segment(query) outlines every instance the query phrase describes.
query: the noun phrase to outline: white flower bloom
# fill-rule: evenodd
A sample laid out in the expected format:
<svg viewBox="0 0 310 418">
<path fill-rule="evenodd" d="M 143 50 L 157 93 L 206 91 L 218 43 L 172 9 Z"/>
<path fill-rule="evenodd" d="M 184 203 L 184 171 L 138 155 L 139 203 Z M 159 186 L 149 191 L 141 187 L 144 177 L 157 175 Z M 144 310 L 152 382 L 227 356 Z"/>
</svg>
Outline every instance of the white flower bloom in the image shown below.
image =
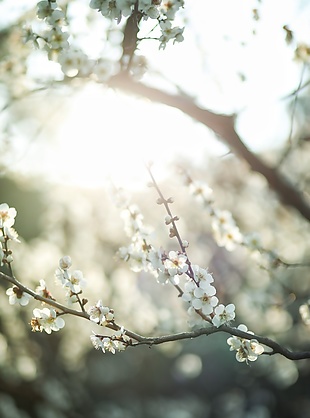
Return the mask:
<svg viewBox="0 0 310 418">
<path fill-rule="evenodd" d="M 99 350 L 100 348 L 105 354 L 105 350 L 104 345 L 102 341 L 102 338 L 96 335 L 97 334 L 92 334 L 90 337 L 92 343 L 95 349 Z"/>
<path fill-rule="evenodd" d="M 68 271 L 66 270 L 68 269 L 61 270 L 63 269 L 58 268 L 55 272 L 55 277 L 57 281 L 58 281 L 65 287 L 66 284 L 69 279 L 70 276 Z"/>
<path fill-rule="evenodd" d="M 68 32 L 64 32 L 58 27 L 53 27 L 47 34 L 47 41 L 50 45 L 52 49 L 56 50 L 60 50 L 65 49 L 69 47 L 68 38 L 69 38 L 69 34 Z"/>
<path fill-rule="evenodd" d="M 256 339 L 248 340 L 234 336 L 227 339 L 228 346 L 230 344 L 230 351 L 236 350 L 236 357 L 237 361 L 242 362 L 255 361 L 259 355 L 260 355 L 264 352 L 264 348 L 259 343 Z M 236 328 L 240 330 L 252 334 L 253 334 L 250 330 L 249 332 L 247 328 L 243 323 Z"/>
<path fill-rule="evenodd" d="M 210 284 L 215 281 L 214 280 L 214 279 L 210 273 L 208 273 L 208 270 L 200 267 L 199 265 L 194 265 L 192 264 L 191 266 L 193 271 L 196 282 L 199 282 L 199 286 L 202 287 L 206 284 Z"/>
<path fill-rule="evenodd" d="M 4 204 L 0 204 L 0 228 L 8 227 L 9 228 L 13 226 L 15 221 L 15 219 L 17 212 L 15 208 L 13 207 L 10 208 L 7 203 L 2 203 Z"/>
<path fill-rule="evenodd" d="M 86 280 L 84 279 L 82 271 L 78 270 L 76 270 L 69 274 L 69 279 L 65 282 L 64 287 L 68 287 L 72 292 L 77 294 L 80 293 L 82 288 L 85 287 L 86 283 Z"/>
<path fill-rule="evenodd" d="M 118 342 L 108 337 L 104 337 L 102 341 L 104 348 L 104 349 L 110 351 L 114 355 L 118 347 Z"/>
<path fill-rule="evenodd" d="M 176 12 L 182 7 L 184 6 L 184 0 L 164 0 L 161 5 L 161 13 L 171 20 L 174 20 Z"/>
<path fill-rule="evenodd" d="M 72 292 L 70 289 L 68 289 L 65 296 L 66 302 L 67 300 L 68 305 L 73 305 L 73 304 L 78 302 L 79 299 L 78 298 L 77 294 Z"/>
<path fill-rule="evenodd" d="M 79 50 L 75 49 L 65 49 L 58 55 L 58 61 L 61 66 L 62 72 L 69 77 L 74 77 L 78 75 L 81 76 L 86 76 L 92 73 L 94 65 L 95 65 L 94 61 L 89 59 L 86 54 Z"/>
<path fill-rule="evenodd" d="M 186 282 L 184 286 L 184 292 L 182 296 L 182 300 L 189 302 L 193 308 L 197 310 L 201 310 L 204 315 L 210 315 L 213 311 L 214 307 L 218 304 L 218 298 L 214 295 L 216 294 L 216 290 L 214 286 L 211 286 L 208 280 L 201 280 L 198 287 L 195 282 L 191 281 Z"/>
<path fill-rule="evenodd" d="M 130 205 L 129 207 L 125 209 L 121 212 L 121 216 L 124 222 L 124 227 L 125 231 L 129 237 L 131 237 L 136 233 L 142 230 L 143 228 L 143 216 L 140 211 L 136 205 Z"/>
<path fill-rule="evenodd" d="M 9 304 L 12 305 L 17 304 L 17 303 L 22 306 L 24 306 L 28 305 L 29 302 L 32 297 L 32 296 L 25 292 L 24 292 L 16 286 L 13 286 L 13 287 L 6 290 L 6 293 L 9 297 Z"/>
<path fill-rule="evenodd" d="M 236 247 L 237 244 L 241 244 L 243 240 L 242 234 L 237 226 L 236 226 L 229 229 L 214 229 L 214 236 L 218 245 L 221 247 L 225 247 L 228 251 L 233 251 Z"/>
<path fill-rule="evenodd" d="M 39 286 L 36 287 L 35 292 L 41 296 L 45 296 L 44 295 L 46 292 L 46 283 L 44 279 L 41 279 L 39 282 Z"/>
<path fill-rule="evenodd" d="M 186 255 L 183 254 L 176 251 L 170 251 L 168 255 L 168 258 L 164 261 L 164 265 L 165 267 L 168 271 L 171 276 L 175 276 L 177 274 L 181 274 L 185 273 L 188 269 L 187 259 Z"/>
<path fill-rule="evenodd" d="M 216 327 L 220 327 L 222 325 L 231 321 L 235 318 L 235 305 L 233 304 L 229 304 L 225 307 L 222 303 L 216 307 L 215 308 L 214 312 L 215 314 L 213 318 L 212 317 L 212 322 Z"/>
<path fill-rule="evenodd" d="M 163 253 L 162 249 L 155 250 L 153 247 L 151 247 L 148 253 L 148 259 L 152 267 L 152 270 L 158 270 L 158 269 L 162 271 L 166 269 L 165 268 L 162 259 Z"/>
<path fill-rule="evenodd" d="M 234 250 L 237 244 L 241 244 L 243 241 L 243 237 L 241 233 L 232 216 L 231 212 L 223 210 L 215 210 L 212 222 L 212 227 L 214 235 L 218 245 L 224 247 L 229 251 Z"/>
<path fill-rule="evenodd" d="M 114 355 L 116 351 L 124 351 L 130 343 L 131 339 L 126 335 L 123 327 L 121 327 L 115 334 L 110 337 L 97 335 L 95 333 L 90 336 L 91 341 L 95 349 L 99 350 L 100 348 L 105 354 L 106 350 L 112 352 Z"/>
<path fill-rule="evenodd" d="M 253 251 L 258 250 L 261 248 L 261 238 L 259 234 L 255 232 L 253 233 L 251 233 L 244 236 L 244 243 L 249 249 Z"/>
<path fill-rule="evenodd" d="M 172 276 L 169 273 L 167 269 L 158 269 L 155 274 L 156 279 L 158 283 L 162 284 L 166 284 L 171 283 Z M 175 284 L 177 284 L 176 282 Z"/>
<path fill-rule="evenodd" d="M 205 321 L 196 311 L 192 306 L 190 306 L 187 311 L 188 316 L 188 320 L 187 320 L 189 327 L 194 328 L 201 328 L 209 325 L 209 322 Z"/>
<path fill-rule="evenodd" d="M 184 39 L 183 34 L 184 28 L 177 27 L 173 27 L 173 28 L 170 20 L 167 19 L 163 21 L 160 21 L 160 26 L 162 33 L 161 37 L 159 38 L 160 44 L 159 49 L 165 49 L 166 46 L 169 40 L 174 39 L 173 43 L 178 42 L 182 42 Z"/>
<path fill-rule="evenodd" d="M 5 226 L 3 228 L 4 232 L 4 236 L 5 236 L 10 240 L 20 243 L 21 242 L 18 238 L 18 234 L 14 228 L 13 227 L 9 227 Z M 3 235 L 0 236 L 3 237 Z M 2 231 L 1 232 L 2 234 Z"/>
<path fill-rule="evenodd" d="M 37 12 L 37 16 L 39 19 L 43 19 L 51 15 L 53 11 L 56 7 L 56 3 L 51 2 L 47 0 L 42 0 L 44 1 L 40 1 L 37 5 L 38 9 Z"/>
<path fill-rule="evenodd" d="M 65 16 L 62 10 L 56 9 L 58 10 L 53 10 L 51 14 L 48 17 L 47 15 L 46 21 L 48 24 L 52 26 L 61 25 L 64 23 Z"/>
<path fill-rule="evenodd" d="M 204 315 L 208 315 L 212 313 L 214 308 L 218 303 L 218 299 L 215 295 L 216 291 L 215 287 L 208 284 L 207 284 L 203 287 L 205 288 L 200 287 L 196 287 L 194 291 L 194 296 L 192 300 L 191 299 L 191 304 L 195 309 L 200 310 L 201 308 L 201 310 Z"/>
<path fill-rule="evenodd" d="M 192 195 L 197 198 L 197 200 L 204 204 L 208 204 L 212 201 L 212 197 L 213 191 L 208 185 L 202 182 L 196 181 L 192 181 L 189 186 L 189 189 Z"/>
<path fill-rule="evenodd" d="M 236 223 L 232 215 L 232 213 L 226 210 L 215 210 L 214 213 L 213 225 L 214 229 L 222 229 L 222 228 L 226 229 L 231 229 L 232 227 L 236 226 Z"/>
<path fill-rule="evenodd" d="M 109 307 L 103 306 L 101 300 L 99 300 L 95 306 L 91 306 L 88 311 L 88 313 L 90 316 L 90 320 L 97 323 L 101 325 L 104 325 L 114 320 L 114 312 Z"/>
<path fill-rule="evenodd" d="M 37 308 L 33 310 L 34 319 L 33 317 L 31 321 L 32 331 L 38 331 L 42 332 L 44 330 L 47 334 L 51 334 L 52 331 L 58 331 L 65 326 L 65 322 L 61 317 L 57 316 L 55 309 L 51 308 L 47 308 L 39 309 Z"/>
</svg>

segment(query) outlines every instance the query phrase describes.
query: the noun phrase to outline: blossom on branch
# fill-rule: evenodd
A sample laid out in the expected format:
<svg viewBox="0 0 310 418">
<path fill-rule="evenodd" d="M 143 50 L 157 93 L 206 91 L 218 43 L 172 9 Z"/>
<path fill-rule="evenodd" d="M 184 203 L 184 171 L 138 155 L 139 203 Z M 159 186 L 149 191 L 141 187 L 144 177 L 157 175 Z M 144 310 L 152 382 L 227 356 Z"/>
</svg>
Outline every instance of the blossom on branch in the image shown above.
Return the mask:
<svg viewBox="0 0 310 418">
<path fill-rule="evenodd" d="M 181 253 L 177 251 L 170 251 L 168 255 L 168 258 L 164 261 L 164 265 L 168 271 L 168 272 L 171 276 L 180 275 L 188 271 L 187 257 L 186 255 Z"/>
<path fill-rule="evenodd" d="M 195 282 L 191 281 L 186 282 L 184 288 L 184 292 L 182 298 L 184 301 L 189 302 L 192 307 L 196 310 L 200 310 L 205 315 L 209 315 L 213 312 L 214 308 L 218 303 L 218 299 L 215 295 L 216 291 L 215 287 L 210 284 L 208 280 L 201 280 L 198 287 Z"/>
<path fill-rule="evenodd" d="M 74 270 L 73 272 L 69 272 L 69 269 L 72 264 L 71 258 L 68 256 L 63 256 L 59 261 L 59 268 L 56 270 L 55 275 L 56 279 L 61 282 L 62 286 L 69 289 L 72 294 L 78 294 L 82 292 L 82 288 L 84 288 L 86 284 L 86 281 L 81 270 Z"/>
<path fill-rule="evenodd" d="M 32 296 L 27 293 L 23 291 L 18 287 L 17 286 L 13 286 L 13 287 L 6 290 L 6 293 L 9 297 L 9 301 L 10 305 L 18 304 L 22 306 L 26 306 L 29 302 L 32 297 Z"/>
<path fill-rule="evenodd" d="M 9 207 L 7 203 L 2 203 L 4 204 L 0 204 L 0 228 L 8 227 L 9 228 L 13 226 L 15 221 L 15 219 L 17 212 L 15 208 L 13 207 Z"/>
<path fill-rule="evenodd" d="M 222 304 L 221 304 L 214 308 L 214 316 L 212 319 L 212 323 L 217 327 L 219 327 L 224 324 L 228 323 L 234 319 L 235 317 L 235 305 L 233 304 L 228 304 L 226 307 Z"/>
<path fill-rule="evenodd" d="M 233 251 L 237 244 L 241 244 L 243 240 L 242 234 L 241 233 L 233 218 L 232 214 L 228 211 L 224 210 L 215 210 L 213 214 L 212 227 L 214 235 L 216 241 L 219 246 L 224 247 L 229 251 Z"/>
<path fill-rule="evenodd" d="M 33 317 L 31 321 L 32 331 L 36 332 L 37 331 L 41 332 L 44 330 L 47 334 L 51 334 L 52 331 L 58 331 L 65 326 L 65 321 L 57 315 L 56 309 L 51 308 L 47 308 L 39 309 L 37 308 L 33 310 L 34 319 Z"/>
<path fill-rule="evenodd" d="M 104 354 L 107 350 L 113 354 L 117 351 L 124 351 L 131 343 L 131 339 L 127 336 L 123 327 L 121 327 L 114 335 L 110 336 L 104 336 L 93 334 L 90 337 L 91 341 L 95 349 L 99 350 L 101 349 Z"/>
<path fill-rule="evenodd" d="M 114 321 L 114 311 L 108 307 L 107 306 L 103 306 L 101 300 L 99 300 L 95 306 L 91 306 L 88 310 L 88 314 L 90 315 L 90 320 L 101 325 L 105 325 L 109 323 Z"/>
<path fill-rule="evenodd" d="M 256 339 L 249 340 L 234 336 L 227 339 L 228 346 L 230 344 L 230 351 L 236 350 L 236 358 L 238 362 L 244 362 L 248 363 L 248 361 L 255 361 L 258 357 L 260 355 L 264 352 L 264 348 L 259 343 Z M 238 329 L 244 332 L 248 332 L 249 334 L 253 334 L 250 330 L 249 332 L 247 328 L 244 324 L 240 324 L 237 329 Z"/>
</svg>

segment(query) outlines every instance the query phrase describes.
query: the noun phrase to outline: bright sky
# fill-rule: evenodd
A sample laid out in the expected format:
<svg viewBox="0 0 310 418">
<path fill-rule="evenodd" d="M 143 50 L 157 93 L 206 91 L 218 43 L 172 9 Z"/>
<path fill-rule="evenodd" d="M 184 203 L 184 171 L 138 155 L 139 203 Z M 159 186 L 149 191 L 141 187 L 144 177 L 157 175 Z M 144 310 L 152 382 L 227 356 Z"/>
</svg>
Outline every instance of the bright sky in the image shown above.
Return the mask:
<svg viewBox="0 0 310 418">
<path fill-rule="evenodd" d="M 197 0 L 193 2 L 187 1 L 188 25 L 183 43 L 169 46 L 165 51 L 158 51 L 158 42 L 141 43 L 140 50 L 147 58 L 152 68 L 179 85 L 190 94 L 194 94 L 201 105 L 222 112 L 240 112 L 237 126 L 246 143 L 255 149 L 263 149 L 283 141 L 289 130 L 289 120 L 285 112 L 286 102 L 280 99 L 294 90 L 299 83 L 301 68 L 292 62 L 292 52 L 284 42 L 285 33 L 280 29 L 286 24 L 294 30 L 301 41 L 310 34 L 309 23 L 310 7 L 304 2 L 295 0 L 262 2 L 261 6 L 257 1 L 223 0 L 216 2 L 209 0 Z M 16 169 L 24 171 L 29 170 L 29 161 L 36 161 L 30 168 L 47 174 L 51 180 L 71 182 L 85 186 L 100 186 L 107 177 L 112 176 L 116 181 L 139 186 L 142 180 L 145 185 L 144 161 L 152 159 L 160 167 L 163 174 L 167 172 L 170 161 L 178 156 L 198 164 L 202 163 L 206 154 L 211 151 L 217 154 L 224 154 L 227 150 L 218 143 L 208 131 L 176 110 L 129 97 L 105 90 L 101 86 L 92 84 L 77 95 L 73 95 L 69 109 L 60 115 L 58 127 L 54 133 L 56 142 L 49 147 L 41 148 L 36 140 L 24 152 L 24 156 L 16 164 Z M 35 3 L 29 0 L 16 0 L 12 3 L 4 0 L 0 5 L 1 16 L 14 17 L 21 6 Z M 252 8 L 260 6 L 261 20 L 258 25 L 251 18 Z M 42 58 L 34 58 L 30 72 L 34 73 L 42 68 Z M 242 71 L 248 81 L 242 84 L 238 75 Z M 256 36 L 251 35 L 254 28 L 258 30 Z M 47 135 L 43 128 L 41 135 Z"/>
</svg>

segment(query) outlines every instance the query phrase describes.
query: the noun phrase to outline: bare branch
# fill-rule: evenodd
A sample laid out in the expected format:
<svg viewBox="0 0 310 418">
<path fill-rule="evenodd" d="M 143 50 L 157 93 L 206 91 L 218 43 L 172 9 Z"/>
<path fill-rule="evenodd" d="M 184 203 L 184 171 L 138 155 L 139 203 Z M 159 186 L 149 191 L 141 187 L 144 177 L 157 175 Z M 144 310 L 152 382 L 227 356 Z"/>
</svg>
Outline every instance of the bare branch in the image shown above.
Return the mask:
<svg viewBox="0 0 310 418">
<path fill-rule="evenodd" d="M 177 95 L 168 93 L 135 81 L 126 74 L 122 73 L 112 78 L 109 83 L 110 87 L 117 88 L 136 95 L 148 98 L 153 101 L 161 103 L 179 109 L 186 114 L 209 128 L 221 138 L 236 154 L 247 162 L 252 170 L 262 174 L 266 179 L 270 188 L 276 192 L 283 203 L 296 209 L 305 219 L 310 220 L 310 206 L 301 193 L 286 179 L 274 168 L 270 167 L 248 149 L 236 132 L 234 125 L 235 117 L 213 113 L 196 105 L 193 100 L 181 95 Z"/>
</svg>

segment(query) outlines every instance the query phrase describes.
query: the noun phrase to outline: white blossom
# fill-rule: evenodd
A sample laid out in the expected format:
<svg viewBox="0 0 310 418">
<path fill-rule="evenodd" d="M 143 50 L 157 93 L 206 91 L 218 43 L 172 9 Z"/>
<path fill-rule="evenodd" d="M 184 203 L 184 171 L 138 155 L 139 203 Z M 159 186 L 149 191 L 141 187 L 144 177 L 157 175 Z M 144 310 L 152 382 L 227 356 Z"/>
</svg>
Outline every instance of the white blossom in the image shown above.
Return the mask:
<svg viewBox="0 0 310 418">
<path fill-rule="evenodd" d="M 243 237 L 238 227 L 235 222 L 232 215 L 229 211 L 220 210 L 216 210 L 213 215 L 212 226 L 213 231 L 216 241 L 219 246 L 224 247 L 229 251 L 234 250 L 237 244 L 241 244 L 243 241 Z"/>
<path fill-rule="evenodd" d="M 51 48 L 55 50 L 60 50 L 65 49 L 69 47 L 68 39 L 69 37 L 69 33 L 67 32 L 63 32 L 61 28 L 56 26 L 51 29 L 51 30 L 47 32 L 47 41 L 50 45 Z"/>
<path fill-rule="evenodd" d="M 9 304 L 11 305 L 18 304 L 22 306 L 24 306 L 28 305 L 29 302 L 32 297 L 32 296 L 18 288 L 17 286 L 13 286 L 13 287 L 6 290 L 6 293 L 9 297 Z"/>
<path fill-rule="evenodd" d="M 175 17 L 176 12 L 182 7 L 184 6 L 184 0 L 163 0 L 161 3 L 161 13 L 167 17 L 168 19 L 173 20 Z"/>
<path fill-rule="evenodd" d="M 40 1 L 37 5 L 38 8 L 37 13 L 37 17 L 40 19 L 44 19 L 51 15 L 56 7 L 56 3 L 48 1 L 49 0 L 42 0 L 44 1 Z"/>
<path fill-rule="evenodd" d="M 57 26 L 57 25 L 61 26 L 64 22 L 65 16 L 63 11 L 59 9 L 55 9 L 57 10 L 53 10 L 51 14 L 46 17 L 46 21 L 49 25 L 53 26 Z"/>
<path fill-rule="evenodd" d="M 88 310 L 88 314 L 90 315 L 90 320 L 101 325 L 104 325 L 114 320 L 114 314 L 113 310 L 106 306 L 103 306 L 101 300 L 99 300 L 95 306 L 91 306 Z"/>
<path fill-rule="evenodd" d="M 171 21 L 167 19 L 166 20 L 160 21 L 160 26 L 162 34 L 160 38 L 159 37 L 160 44 L 159 48 L 164 50 L 169 40 L 174 39 L 173 43 L 178 42 L 182 42 L 184 39 L 183 34 L 184 28 L 176 27 L 172 27 Z"/>
<path fill-rule="evenodd" d="M 36 287 L 35 292 L 39 295 L 46 298 L 55 300 L 54 299 L 51 294 L 47 288 L 47 287 L 46 283 L 44 279 L 41 279 L 39 282 L 39 286 Z"/>
<path fill-rule="evenodd" d="M 96 335 L 94 332 L 90 337 L 91 341 L 95 349 L 100 350 L 100 348 L 103 352 L 110 351 L 113 355 L 117 351 L 124 351 L 130 343 L 131 339 L 127 336 L 123 327 L 122 327 L 111 336 L 112 337 L 106 336 Z"/>
<path fill-rule="evenodd" d="M 80 293 L 82 289 L 86 284 L 86 280 L 84 279 L 82 271 L 78 270 L 74 270 L 71 274 L 69 274 L 68 280 L 64 283 L 64 287 L 68 287 L 72 292 L 76 294 Z"/>
<path fill-rule="evenodd" d="M 9 228 L 13 226 L 15 221 L 15 219 L 17 212 L 15 208 L 13 207 L 9 207 L 7 203 L 2 203 L 4 204 L 0 204 L 0 228 L 8 227 Z"/>
<path fill-rule="evenodd" d="M 18 234 L 14 228 L 13 227 L 9 227 L 5 226 L 3 228 L 4 236 L 8 239 L 19 243 L 21 242 L 18 238 Z M 2 232 L 1 230 L 1 238 L 3 237 Z M 3 240 L 1 239 L 0 239 L 1 242 Z"/>
<path fill-rule="evenodd" d="M 204 315 L 210 315 L 213 311 L 214 307 L 218 304 L 218 299 L 215 295 L 216 291 L 215 287 L 210 284 L 208 280 L 201 280 L 198 287 L 194 281 L 189 281 L 185 283 L 184 288 L 184 292 L 182 296 L 183 300 L 190 303 L 192 307 L 196 310 L 201 310 Z"/>
<path fill-rule="evenodd" d="M 61 317 L 57 316 L 55 309 L 51 308 L 47 308 L 39 309 L 37 308 L 33 310 L 34 319 L 33 317 L 31 321 L 32 331 L 38 331 L 42 332 L 44 330 L 47 334 L 51 334 L 52 331 L 58 331 L 65 326 L 65 322 Z"/>
<path fill-rule="evenodd" d="M 235 305 L 233 304 L 228 304 L 226 307 L 223 304 L 217 305 L 214 310 L 214 317 L 212 318 L 212 322 L 216 327 L 220 327 L 222 325 L 231 321 L 235 318 Z"/>
<path fill-rule="evenodd" d="M 86 76 L 92 73 L 94 65 L 94 61 L 89 59 L 86 54 L 81 51 L 77 49 L 65 49 L 59 54 L 58 61 L 61 66 L 61 69 L 63 73 L 69 77 L 73 77 L 78 75 L 81 76 Z"/>
<path fill-rule="evenodd" d="M 260 355 L 264 352 L 264 348 L 259 343 L 256 339 L 249 340 L 234 336 L 227 339 L 228 346 L 230 344 L 230 351 L 236 350 L 236 357 L 237 361 L 242 362 L 255 361 L 259 355 Z M 247 328 L 244 324 L 240 324 L 237 329 L 248 333 L 253 334 L 250 330 L 249 332 Z"/>
<path fill-rule="evenodd" d="M 196 181 L 192 181 L 189 186 L 190 193 L 199 201 L 205 205 L 206 205 L 210 204 L 212 200 L 213 190 L 206 184 L 202 182 Z"/>
<path fill-rule="evenodd" d="M 193 264 L 191 265 L 194 275 L 195 281 L 201 283 L 200 285 L 204 286 L 204 283 L 206 283 L 210 284 L 215 281 L 214 280 L 213 276 L 209 273 L 207 269 L 202 268 L 198 265 Z"/>
<path fill-rule="evenodd" d="M 187 257 L 185 254 L 180 253 L 176 251 L 170 251 L 168 255 L 168 258 L 164 261 L 164 265 L 170 275 L 173 276 L 184 273 L 188 270 Z"/>
</svg>

